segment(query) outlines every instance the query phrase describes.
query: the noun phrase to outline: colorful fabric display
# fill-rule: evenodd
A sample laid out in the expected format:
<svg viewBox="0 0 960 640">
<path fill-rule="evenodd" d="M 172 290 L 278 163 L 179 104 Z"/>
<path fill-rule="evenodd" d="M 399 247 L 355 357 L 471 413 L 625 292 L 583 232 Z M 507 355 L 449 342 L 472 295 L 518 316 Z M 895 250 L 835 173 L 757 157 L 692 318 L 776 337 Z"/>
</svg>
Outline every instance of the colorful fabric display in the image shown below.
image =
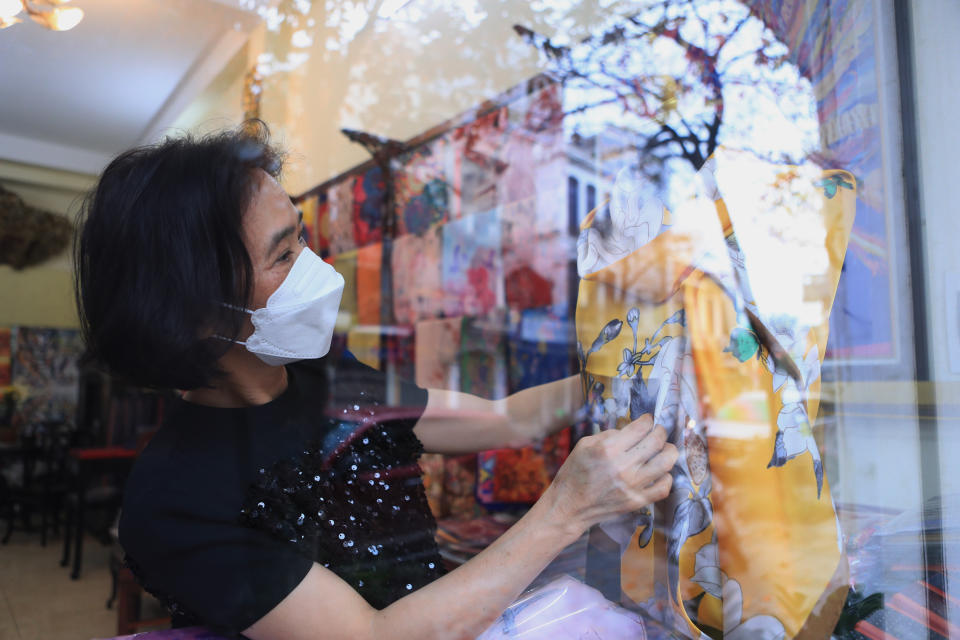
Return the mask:
<svg viewBox="0 0 960 640">
<path fill-rule="evenodd" d="M 847 561 L 814 427 L 819 407 L 820 368 L 826 344 L 828 320 L 854 215 L 856 179 L 847 172 L 766 164 L 750 154 L 719 150 L 698 173 L 703 187 L 677 205 L 666 228 L 656 218 L 663 205 L 630 202 L 630 194 L 614 188 L 606 230 L 594 227 L 595 211 L 584 220 L 578 255 L 581 279 L 576 319 L 578 346 L 590 418 L 595 429 L 616 428 L 649 413 L 680 451 L 670 497 L 628 518 L 601 525 L 599 530 L 621 546 L 620 583 L 624 595 L 653 617 L 687 636 L 824 638 L 830 635 L 845 599 Z M 650 223 L 641 235 L 638 220 Z"/>
<path fill-rule="evenodd" d="M 455 130 L 452 134 L 454 149 L 454 192 L 456 196 L 454 208 L 454 219 L 493 209 L 498 205 L 498 185 L 500 177 L 506 167 L 503 155 L 507 132 L 507 107 L 502 106 Z"/>
<path fill-rule="evenodd" d="M 443 227 L 442 281 L 445 303 L 444 311 L 446 316 L 467 315 L 483 315 L 503 304 L 503 272 L 501 252 L 501 223 L 499 210 L 495 209 L 450 222 Z"/>
<path fill-rule="evenodd" d="M 497 184 L 498 191 L 497 200 L 501 205 L 506 205 L 535 198 L 536 177 L 537 167 L 535 157 L 537 140 L 533 134 L 522 126 L 513 125 L 509 129 L 502 154 L 503 156 L 504 170 Z M 514 112 L 514 108 L 511 104 L 511 116 Z"/>
<path fill-rule="evenodd" d="M 566 233 L 545 234 L 537 230 L 535 198 L 529 198 L 504 206 L 501 210 L 502 223 L 504 284 L 506 305 L 511 309 L 523 309 L 555 305 L 558 312 L 564 312 L 567 307 L 568 274 L 573 247 Z"/>
<path fill-rule="evenodd" d="M 332 265 L 336 271 L 344 277 L 344 286 L 337 323 L 337 330 L 345 333 L 357 323 L 357 249 L 335 255 L 332 259 Z"/>
<path fill-rule="evenodd" d="M 328 203 L 328 210 L 330 249 L 333 254 L 339 254 L 354 249 L 357 245 L 354 235 L 354 229 L 353 216 L 354 212 L 353 199 L 353 180 L 352 176 L 346 176 L 328 189 L 327 195 Z"/>
<path fill-rule="evenodd" d="M 354 237 L 357 247 L 363 247 L 372 243 L 383 241 L 383 212 L 385 204 L 385 195 L 386 187 L 382 171 L 379 167 L 374 166 L 358 176 L 349 179 L 353 184 L 353 215 Z"/>
<path fill-rule="evenodd" d="M 418 462 L 421 469 L 424 488 L 429 506 L 434 517 L 438 519 L 447 515 L 446 506 L 444 502 L 444 455 L 435 453 L 425 453 L 420 456 Z"/>
<path fill-rule="evenodd" d="M 299 209 L 302 214 L 302 222 L 304 226 L 304 234 L 308 247 L 313 251 L 322 257 L 318 244 L 319 230 L 318 232 L 319 197 L 316 195 L 311 195 L 300 201 L 298 205 Z"/>
<path fill-rule="evenodd" d="M 314 249 L 320 256 L 325 258 L 331 253 L 330 230 L 329 203 L 326 190 L 314 196 L 316 199 L 316 212 L 315 216 L 316 222 L 314 229 L 315 233 L 315 240 Z"/>
<path fill-rule="evenodd" d="M 362 325 L 380 325 L 381 301 L 381 275 L 382 243 L 378 243 L 365 246 L 357 250 L 356 268 L 357 304 L 357 322 Z"/>
<path fill-rule="evenodd" d="M 566 428 L 545 438 L 539 446 L 535 448 L 543 458 L 548 475 L 551 480 L 553 479 L 571 452 L 571 428 Z"/>
<path fill-rule="evenodd" d="M 506 302 L 510 309 L 522 309 L 547 306 L 553 303 L 552 291 L 554 283 L 542 275 L 528 263 L 522 263 L 515 267 L 506 271 L 505 286 Z"/>
<path fill-rule="evenodd" d="M 536 229 L 539 238 L 545 238 L 552 242 L 557 237 L 566 239 L 569 234 L 569 226 L 567 200 L 567 179 L 569 171 L 569 158 L 563 132 L 564 113 L 561 88 L 557 83 L 552 83 L 530 94 L 522 103 L 522 109 L 514 109 L 518 118 L 522 115 L 521 135 L 515 129 L 511 129 L 510 140 L 526 140 L 531 149 L 529 154 L 534 171 L 535 224 L 529 228 Z M 564 253 L 552 255 L 569 255 Z"/>
<path fill-rule="evenodd" d="M 544 455 L 544 446 L 515 449 L 502 449 L 477 453 L 477 501 L 486 506 L 513 504 L 533 504 L 543 493 L 549 485 L 559 465 L 555 462 L 565 460 L 569 451 L 569 432 L 564 432 L 546 439 L 549 456 Z M 562 453 L 565 446 L 567 453 Z"/>
<path fill-rule="evenodd" d="M 537 88 L 509 105 L 507 134 L 502 153 L 504 169 L 498 183 L 498 203 L 505 205 L 537 197 L 538 173 L 546 168 L 554 169 L 553 160 L 564 153 L 564 147 L 562 123 L 564 117 L 559 84 L 551 83 L 543 87 Z"/>
<path fill-rule="evenodd" d="M 444 506 L 444 513 L 456 518 L 465 518 L 480 515 L 481 511 L 475 497 L 477 477 L 477 457 L 471 453 L 457 456 L 446 456 L 444 462 L 444 490 L 443 494 Z"/>
<path fill-rule="evenodd" d="M 568 209 L 566 205 L 568 195 L 567 190 L 567 160 L 561 153 L 549 158 L 544 158 L 542 164 L 538 164 L 535 176 L 536 184 L 536 230 L 543 236 L 551 238 L 558 236 L 568 236 L 569 216 Z"/>
<path fill-rule="evenodd" d="M 373 368 L 380 369 L 382 365 L 380 353 L 381 337 L 376 327 L 364 326 L 352 328 L 347 334 L 347 338 L 346 342 L 347 348 L 359 361 Z"/>
<path fill-rule="evenodd" d="M 515 393 L 524 389 L 564 378 L 573 374 L 573 336 L 569 320 L 554 315 L 547 309 L 531 309 L 521 312 L 512 312 L 508 337 L 508 393 Z"/>
<path fill-rule="evenodd" d="M 452 163 L 451 141 L 444 136 L 417 147 L 395 159 L 392 166 L 394 180 L 397 224 L 397 237 L 409 233 L 421 234 L 450 219 L 453 200 Z"/>
<path fill-rule="evenodd" d="M 446 557 L 454 556 L 462 562 L 467 561 L 481 552 L 500 537 L 518 520 L 517 516 L 507 513 L 496 513 L 467 519 L 461 518 L 446 518 L 438 520 L 436 537 L 441 549 L 441 555 Z"/>
<path fill-rule="evenodd" d="M 11 384 L 11 359 L 12 333 L 10 328 L 4 327 L 0 327 L 0 387 L 5 387 Z M 0 389 L 0 400 L 3 396 L 3 392 Z"/>
<path fill-rule="evenodd" d="M 486 507 L 512 504 L 530 504 L 538 499 L 570 452 L 570 430 L 564 430 L 545 439 L 536 445 L 517 450 L 494 450 L 478 453 L 478 475 L 477 500 Z M 509 393 L 568 377 L 572 373 L 571 358 L 572 334 L 569 321 L 552 315 L 548 310 L 530 310 L 522 313 L 513 312 L 505 334 L 507 338 L 508 388 Z"/>
<path fill-rule="evenodd" d="M 385 337 L 385 342 L 387 365 L 399 377 L 406 380 L 415 380 L 416 376 L 415 363 L 415 331 L 413 326 L 406 326 L 394 325 L 390 327 L 390 331 Z"/>
<path fill-rule="evenodd" d="M 401 324 L 413 324 L 420 320 L 440 316 L 443 310 L 444 294 L 441 277 L 442 263 L 442 250 L 441 229 L 437 227 L 429 230 L 422 235 L 409 234 L 396 238 L 392 246 L 391 263 L 393 283 L 393 298 L 395 321 Z"/>
<path fill-rule="evenodd" d="M 503 313 L 477 317 L 464 317 L 461 329 L 461 342 L 459 356 L 461 390 L 483 398 L 498 399 L 507 396 L 506 316 Z"/>
<path fill-rule="evenodd" d="M 79 359 L 83 349 L 83 343 L 79 331 L 71 329 L 14 327 L 12 341 L 16 348 L 8 353 L 13 362 L 10 371 L 13 386 L 18 388 L 23 394 L 16 411 L 16 423 L 24 425 L 33 425 L 47 421 L 71 420 L 75 415 L 78 399 Z"/>
<path fill-rule="evenodd" d="M 459 373 L 459 357 L 461 318 L 442 318 L 417 322 L 415 349 L 416 384 L 424 388 L 433 388 L 453 390 L 460 390 Z"/>
</svg>

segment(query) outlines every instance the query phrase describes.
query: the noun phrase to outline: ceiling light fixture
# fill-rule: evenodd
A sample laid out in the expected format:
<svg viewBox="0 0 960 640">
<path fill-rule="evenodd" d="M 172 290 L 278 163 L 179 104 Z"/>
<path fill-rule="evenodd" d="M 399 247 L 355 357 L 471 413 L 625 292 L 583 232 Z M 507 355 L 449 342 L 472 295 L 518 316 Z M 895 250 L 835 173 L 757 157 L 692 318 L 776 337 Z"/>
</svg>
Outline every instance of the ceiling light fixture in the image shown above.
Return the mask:
<svg viewBox="0 0 960 640">
<path fill-rule="evenodd" d="M 64 6 L 71 0 L 0 0 L 0 30 L 24 21 L 17 15 L 24 11 L 30 19 L 48 29 L 55 31 L 66 31 L 76 26 L 84 18 L 84 11 L 78 7 Z"/>
<path fill-rule="evenodd" d="M 0 29 L 9 27 L 22 21 L 16 17 L 23 9 L 21 0 L 0 0 Z"/>
</svg>

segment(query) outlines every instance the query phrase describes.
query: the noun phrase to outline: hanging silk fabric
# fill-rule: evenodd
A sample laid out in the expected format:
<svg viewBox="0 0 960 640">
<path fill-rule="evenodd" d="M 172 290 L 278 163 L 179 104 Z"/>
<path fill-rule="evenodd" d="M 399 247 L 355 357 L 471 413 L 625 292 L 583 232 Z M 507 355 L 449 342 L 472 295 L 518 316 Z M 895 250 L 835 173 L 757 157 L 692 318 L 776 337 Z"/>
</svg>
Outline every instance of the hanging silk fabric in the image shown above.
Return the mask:
<svg viewBox="0 0 960 640">
<path fill-rule="evenodd" d="M 687 637 L 762 638 L 829 637 L 846 597 L 847 567 L 838 520 L 823 467 L 821 434 L 814 428 L 819 408 L 820 370 L 826 346 L 829 316 L 855 212 L 856 181 L 850 173 L 813 167 L 773 165 L 748 154 L 719 149 L 701 169 L 693 192 L 668 211 L 658 200 L 641 198 L 641 185 L 626 168 L 619 173 L 609 202 L 585 218 L 578 243 L 579 290 L 576 319 L 579 355 L 590 419 L 595 431 L 618 427 L 649 413 L 680 451 L 671 496 L 641 512 L 598 527 L 619 550 L 620 598 Z"/>
</svg>

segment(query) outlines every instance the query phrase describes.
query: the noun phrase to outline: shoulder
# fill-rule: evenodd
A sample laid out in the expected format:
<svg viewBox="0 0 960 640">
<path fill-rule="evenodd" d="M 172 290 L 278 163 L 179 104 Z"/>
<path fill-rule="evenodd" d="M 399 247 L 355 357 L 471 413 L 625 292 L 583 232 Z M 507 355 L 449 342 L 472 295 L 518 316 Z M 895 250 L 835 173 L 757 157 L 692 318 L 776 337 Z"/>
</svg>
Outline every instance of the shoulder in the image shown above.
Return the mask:
<svg viewBox="0 0 960 640">
<path fill-rule="evenodd" d="M 319 359 L 300 361 L 287 366 L 292 368 L 300 386 L 307 396 L 314 396 L 322 388 L 326 394 L 326 408 L 333 416 L 346 409 L 348 413 L 364 408 L 380 407 L 380 412 L 389 408 L 396 411 L 404 411 L 407 418 L 419 418 L 426 406 L 428 395 L 427 391 L 412 382 L 362 363 L 347 349 L 338 349 Z"/>
<path fill-rule="evenodd" d="M 313 562 L 295 546 L 241 523 L 236 513 L 225 513 L 210 503 L 202 510 L 187 492 L 161 494 L 155 491 L 142 506 L 122 512 L 119 528 L 120 541 L 128 564 L 145 590 L 153 594 L 182 622 L 235 632 L 248 626 L 280 602 L 302 579 Z"/>
<path fill-rule="evenodd" d="M 242 451 L 243 440 L 222 442 L 217 453 L 205 448 L 203 438 L 188 442 L 168 430 L 145 449 L 125 492 L 119 527 L 119 541 L 143 588 L 157 596 L 178 619 L 232 631 L 243 629 L 279 602 L 302 578 L 312 563 L 293 546 L 243 523 L 242 511 L 256 460 Z"/>
<path fill-rule="evenodd" d="M 235 431 L 229 427 L 232 421 L 229 413 L 208 407 L 201 407 L 178 400 L 173 403 L 160 428 L 137 457 L 127 481 L 126 494 L 135 494 L 147 491 L 176 492 L 179 488 L 193 489 L 208 476 L 218 474 L 221 462 L 237 444 L 235 439 L 229 436 Z"/>
</svg>

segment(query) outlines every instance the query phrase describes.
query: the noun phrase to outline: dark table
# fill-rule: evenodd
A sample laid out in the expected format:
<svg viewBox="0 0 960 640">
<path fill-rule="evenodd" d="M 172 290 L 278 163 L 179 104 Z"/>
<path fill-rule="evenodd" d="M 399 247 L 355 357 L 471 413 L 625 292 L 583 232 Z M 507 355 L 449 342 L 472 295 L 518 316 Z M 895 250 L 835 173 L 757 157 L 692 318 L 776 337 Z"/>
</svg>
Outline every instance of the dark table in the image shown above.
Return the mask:
<svg viewBox="0 0 960 640">
<path fill-rule="evenodd" d="M 64 537 L 64 548 L 60 566 L 67 566 L 70 559 L 72 537 L 75 541 L 73 568 L 70 577 L 75 580 L 79 578 L 82 562 L 82 548 L 84 532 L 84 522 L 88 485 L 91 480 L 105 474 L 111 474 L 121 478 L 127 475 L 138 453 L 136 449 L 117 447 L 72 448 L 68 455 L 68 465 L 75 480 L 70 490 L 75 498 L 75 507 L 73 517 L 68 518 L 68 525 Z"/>
</svg>

